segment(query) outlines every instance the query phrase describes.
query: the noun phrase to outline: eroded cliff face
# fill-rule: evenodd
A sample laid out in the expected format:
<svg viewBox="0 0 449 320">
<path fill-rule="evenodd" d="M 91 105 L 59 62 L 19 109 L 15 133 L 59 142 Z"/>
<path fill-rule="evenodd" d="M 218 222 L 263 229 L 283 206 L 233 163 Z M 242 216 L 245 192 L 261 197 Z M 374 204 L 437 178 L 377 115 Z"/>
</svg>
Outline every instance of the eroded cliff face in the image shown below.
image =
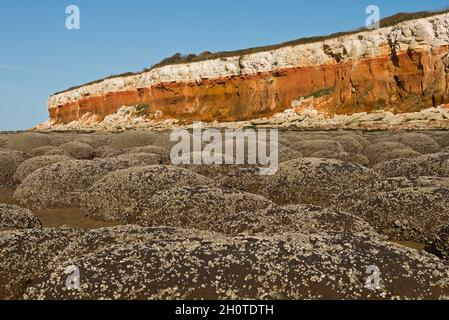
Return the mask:
<svg viewBox="0 0 449 320">
<path fill-rule="evenodd" d="M 264 117 L 290 108 L 291 102 L 301 97 L 317 96 L 321 98 L 316 108 L 331 115 L 386 110 L 396 113 L 417 111 L 449 102 L 449 13 L 428 18 L 409 21 L 392 27 L 331 39 L 321 42 L 281 48 L 276 50 L 241 56 L 157 68 L 137 75 L 110 79 L 52 96 L 49 100 L 50 119 L 57 123 L 67 123 L 78 120 L 87 115 L 93 115 L 100 120 L 117 111 L 120 107 L 140 104 L 145 107 L 147 117 L 162 119 L 175 118 L 185 122 L 198 121 L 238 121 Z"/>
</svg>

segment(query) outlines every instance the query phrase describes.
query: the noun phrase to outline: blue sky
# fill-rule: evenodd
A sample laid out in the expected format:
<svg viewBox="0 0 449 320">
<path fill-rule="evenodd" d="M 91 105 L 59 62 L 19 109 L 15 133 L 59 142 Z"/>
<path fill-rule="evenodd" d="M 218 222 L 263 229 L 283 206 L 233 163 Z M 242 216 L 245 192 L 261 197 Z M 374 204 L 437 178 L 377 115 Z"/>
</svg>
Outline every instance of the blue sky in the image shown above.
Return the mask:
<svg viewBox="0 0 449 320">
<path fill-rule="evenodd" d="M 437 0 L 420 1 L 402 0 L 322 0 L 318 1 L 290 0 L 229 0 L 225 1 L 197 0 L 181 1 L 121 0 L 0 0 L 0 131 L 26 129 L 47 119 L 46 103 L 49 95 L 65 88 L 118 73 L 141 70 L 176 52 L 187 53 L 199 53 L 206 50 L 213 51 L 230 50 L 277 43 L 308 36 L 320 35 L 362 27 L 366 18 L 365 9 L 370 3 L 380 6 L 382 18 L 398 12 L 440 9 L 449 6 L 449 1 Z M 65 10 L 67 5 L 78 5 L 81 11 L 81 29 L 70 31 L 65 28 L 66 15 Z"/>
</svg>

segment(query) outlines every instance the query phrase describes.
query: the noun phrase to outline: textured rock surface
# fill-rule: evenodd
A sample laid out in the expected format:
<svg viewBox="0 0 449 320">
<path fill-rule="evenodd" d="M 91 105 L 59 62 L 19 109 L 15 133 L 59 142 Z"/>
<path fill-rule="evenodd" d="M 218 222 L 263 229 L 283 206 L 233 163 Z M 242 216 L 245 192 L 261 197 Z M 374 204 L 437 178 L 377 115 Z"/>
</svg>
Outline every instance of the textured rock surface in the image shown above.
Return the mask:
<svg viewBox="0 0 449 320">
<path fill-rule="evenodd" d="M 77 141 L 78 142 L 71 142 L 61 145 L 60 148 L 67 154 L 71 156 L 76 159 L 92 159 L 94 156 L 94 151 L 93 147 L 88 144 Z"/>
<path fill-rule="evenodd" d="M 167 132 L 89 133 L 50 133 L 32 138 L 14 134 L 0 134 L 4 148 L 12 141 L 22 141 L 29 153 L 4 149 L 0 151 L 0 168 L 9 178 L 32 170 L 17 188 L 14 198 L 36 212 L 9 205 L 0 205 L 0 298 L 51 299 L 78 298 L 90 299 L 101 298 L 138 299 L 193 298 L 197 299 L 229 298 L 384 299 L 405 298 L 449 299 L 449 157 L 442 149 L 447 138 L 446 130 L 405 131 L 319 130 L 279 130 L 280 159 L 292 159 L 281 163 L 275 176 L 261 176 L 256 166 L 223 165 L 197 166 L 144 165 L 161 159 L 168 164 L 171 144 Z M 34 156 L 51 151 L 64 151 L 62 146 L 68 143 L 85 144 L 95 149 L 94 157 L 104 156 L 108 159 L 79 160 L 63 157 Z M 377 266 L 381 273 L 380 290 L 366 290 L 367 266 Z M 80 290 L 67 290 L 68 266 L 77 266 L 80 270 Z M 13 187 L 0 187 L 0 203 L 12 203 Z M 408 152 L 415 157 L 389 160 L 392 152 Z M 64 227 L 67 223 L 87 229 L 83 230 Z M 146 226 L 111 226 L 129 223 L 142 224 Z M 311 154 L 329 159 L 302 157 Z M 322 146 L 336 146 L 336 150 L 327 150 Z"/>
<path fill-rule="evenodd" d="M 23 162 L 20 165 L 15 172 L 13 179 L 15 183 L 20 184 L 28 175 L 41 168 L 52 164 L 66 161 L 73 160 L 70 156 L 60 156 L 56 155 L 54 156 L 46 156 L 34 157 Z"/>
<path fill-rule="evenodd" d="M 30 132 L 26 133 L 22 133 L 8 137 L 7 143 L 6 144 L 6 148 L 14 150 L 23 151 L 28 152 L 35 148 L 51 145 L 51 139 L 48 135 L 37 133 Z"/>
<path fill-rule="evenodd" d="M 333 197 L 358 182 L 371 180 L 375 177 L 374 173 L 368 168 L 350 163 L 331 159 L 303 158 L 289 161 L 281 164 L 278 171 L 275 175 L 267 177 L 267 180 L 263 192 L 266 197 L 279 204 L 309 204 L 321 206 L 326 206 L 332 203 Z"/>
<path fill-rule="evenodd" d="M 398 159 L 381 163 L 373 168 L 374 170 L 381 175 L 388 177 L 396 177 L 405 176 L 409 177 L 430 176 L 442 176 L 449 177 L 449 153 L 440 153 L 438 154 L 425 155 L 412 159 Z"/>
<path fill-rule="evenodd" d="M 0 187 L 6 187 L 14 185 L 14 174 L 17 169 L 24 161 L 28 159 L 29 155 L 23 152 L 7 150 L 5 149 L 0 149 Z"/>
<path fill-rule="evenodd" d="M 161 156 L 157 154 L 145 153 L 128 153 L 130 154 L 125 154 L 117 156 L 116 159 L 121 159 L 130 160 L 142 163 L 142 165 L 157 165 L 162 164 L 163 160 Z"/>
<path fill-rule="evenodd" d="M 298 232 L 307 234 L 312 233 L 343 233 L 347 232 L 354 233 L 375 233 L 374 229 L 366 222 L 360 218 L 350 214 L 308 205 L 292 205 L 283 207 L 273 207 L 266 209 L 253 209 L 226 216 L 216 221 L 209 230 L 232 236 L 243 235 L 272 235 Z"/>
<path fill-rule="evenodd" d="M 18 187 L 14 195 L 15 199 L 24 206 L 42 208 L 56 208 L 79 207 L 81 202 L 82 195 L 87 192 L 90 187 L 94 182 L 110 172 L 138 165 L 138 163 L 127 160 L 117 160 L 94 160 L 90 161 L 74 160 L 55 164 L 41 168 L 27 176 Z"/>
<path fill-rule="evenodd" d="M 434 248 L 439 255 L 441 255 L 444 259 L 449 260 L 449 224 L 444 224 L 436 231 L 433 237 L 432 241 Z"/>
<path fill-rule="evenodd" d="M 102 179 L 93 184 L 91 189 L 86 193 L 82 203 L 83 212 L 93 218 L 106 221 L 116 221 L 135 222 L 139 217 L 142 212 L 151 207 L 152 203 L 151 199 L 155 192 L 179 186 L 192 186 L 212 183 L 207 178 L 184 169 L 171 166 L 147 166 L 143 167 L 138 167 L 117 171 L 107 175 Z"/>
<path fill-rule="evenodd" d="M 164 226 L 184 228 L 192 228 L 215 231 L 212 226 L 218 220 L 224 217 L 237 214 L 243 211 L 254 209 L 262 209 L 275 206 L 272 202 L 259 195 L 241 192 L 230 188 L 215 188 L 208 186 L 185 186 L 157 192 L 153 196 L 149 201 L 149 206 L 138 220 L 139 224 L 146 226 Z"/>
<path fill-rule="evenodd" d="M 330 140 L 308 140 L 304 141 L 299 141 L 292 144 L 291 148 L 292 148 L 302 153 L 304 156 L 309 157 L 313 156 L 315 153 L 323 151 L 339 153 L 344 152 L 343 146 L 338 142 Z"/>
<path fill-rule="evenodd" d="M 421 154 L 411 148 L 404 145 L 398 142 L 379 142 L 369 146 L 364 150 L 364 154 L 369 160 L 371 165 L 375 165 L 389 160 L 409 158 L 417 157 Z"/>
<path fill-rule="evenodd" d="M 37 217 L 33 213 L 27 209 L 21 208 L 17 206 L 12 205 L 0 204 L 0 231 L 13 230 L 28 229 L 41 228 L 41 224 Z"/>
<path fill-rule="evenodd" d="M 110 137 L 108 143 L 109 147 L 117 149 L 123 148 L 140 147 L 146 146 L 152 144 L 155 140 L 157 136 L 156 134 L 151 132 L 147 132 L 127 131 Z"/>
<path fill-rule="evenodd" d="M 355 206 L 359 205 L 368 198 L 376 195 L 380 193 L 387 193 L 402 189 L 426 187 L 434 187 L 449 188 L 449 179 L 441 177 L 423 177 L 410 177 L 379 178 L 368 182 L 354 184 L 347 190 L 346 190 L 337 196 L 334 201 L 334 206 L 340 210 L 349 211 Z"/>
<path fill-rule="evenodd" d="M 206 298 L 211 299 L 297 299 L 378 298 L 382 299 L 403 298 L 440 298 L 448 295 L 448 277 L 447 264 L 430 255 L 388 244 L 370 236 L 343 234 L 296 234 L 268 237 L 259 236 L 230 238 L 216 234 L 166 228 L 156 228 L 148 229 L 129 226 L 88 232 L 68 229 L 49 229 L 45 230 L 7 233 L 0 236 L 0 251 L 5 258 L 0 263 L 0 276 L 3 295 L 31 299 L 55 299 L 72 298 L 95 299 L 165 299 L 169 298 L 188 299 Z M 382 266 L 382 289 L 376 292 L 364 288 L 367 263 Z M 66 290 L 67 266 L 79 266 L 81 276 L 80 290 Z M 20 248 L 20 263 L 9 254 Z"/>
<path fill-rule="evenodd" d="M 443 225 L 449 222 L 449 189 L 440 187 L 419 187 L 399 189 L 388 192 L 380 192 L 372 195 L 357 205 L 350 212 L 356 215 L 371 223 L 379 232 L 389 236 L 392 239 L 403 241 L 413 241 L 419 243 L 431 244 L 433 235 Z"/>
</svg>

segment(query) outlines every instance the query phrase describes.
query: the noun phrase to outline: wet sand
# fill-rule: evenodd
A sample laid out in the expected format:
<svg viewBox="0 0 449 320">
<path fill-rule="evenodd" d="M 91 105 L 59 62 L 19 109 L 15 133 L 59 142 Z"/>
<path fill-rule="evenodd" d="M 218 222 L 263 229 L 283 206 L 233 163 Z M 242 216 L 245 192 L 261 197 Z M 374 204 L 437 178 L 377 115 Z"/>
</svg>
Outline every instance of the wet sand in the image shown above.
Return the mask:
<svg viewBox="0 0 449 320">
<path fill-rule="evenodd" d="M 0 203 L 11 204 L 13 204 L 13 200 L 14 190 L 10 188 L 0 188 Z"/>
<path fill-rule="evenodd" d="M 88 229 L 96 229 L 106 227 L 110 227 L 119 225 L 119 223 L 111 223 L 93 220 L 88 218 L 82 214 L 80 209 L 76 208 L 69 208 L 65 209 L 54 209 L 34 210 L 34 212 L 38 218 L 41 222 L 44 228 L 55 228 L 64 226 L 73 228 Z"/>
<path fill-rule="evenodd" d="M 64 226 L 73 228 L 90 229 L 95 229 L 99 228 L 116 226 L 120 223 L 111 223 L 93 220 L 88 218 L 82 214 L 80 208 L 69 208 L 65 209 L 54 209 L 32 210 L 40 220 L 44 228 L 55 228 Z M 0 203 L 9 204 L 15 204 L 13 197 L 14 193 L 14 189 L 10 188 L 0 188 Z"/>
<path fill-rule="evenodd" d="M 427 246 L 423 244 L 410 241 L 389 241 L 392 243 L 403 246 L 404 247 L 417 250 L 420 251 L 424 251 L 428 249 L 428 247 Z"/>
</svg>

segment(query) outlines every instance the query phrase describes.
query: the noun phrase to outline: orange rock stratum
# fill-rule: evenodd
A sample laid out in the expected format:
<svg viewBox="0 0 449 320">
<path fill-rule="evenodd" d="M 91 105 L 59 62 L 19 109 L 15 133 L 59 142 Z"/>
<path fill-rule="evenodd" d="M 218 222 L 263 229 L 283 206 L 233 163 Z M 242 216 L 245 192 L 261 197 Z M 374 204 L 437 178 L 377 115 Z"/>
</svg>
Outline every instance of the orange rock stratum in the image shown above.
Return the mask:
<svg viewBox="0 0 449 320">
<path fill-rule="evenodd" d="M 391 27 L 357 33 L 313 43 L 283 47 L 275 50 L 239 56 L 159 67 L 139 74 L 109 79 L 54 95 L 49 100 L 50 119 L 55 123 L 67 123 L 78 120 L 87 115 L 93 115 L 100 120 L 118 110 L 122 106 L 143 105 L 147 116 L 162 119 L 174 118 L 187 121 L 232 121 L 247 120 L 271 115 L 289 108 L 293 101 L 302 97 L 315 96 L 324 97 L 324 102 L 316 107 L 329 114 L 340 114 L 386 110 L 396 113 L 412 112 L 449 102 L 449 14 L 445 13 L 422 19 L 407 21 Z"/>
</svg>

